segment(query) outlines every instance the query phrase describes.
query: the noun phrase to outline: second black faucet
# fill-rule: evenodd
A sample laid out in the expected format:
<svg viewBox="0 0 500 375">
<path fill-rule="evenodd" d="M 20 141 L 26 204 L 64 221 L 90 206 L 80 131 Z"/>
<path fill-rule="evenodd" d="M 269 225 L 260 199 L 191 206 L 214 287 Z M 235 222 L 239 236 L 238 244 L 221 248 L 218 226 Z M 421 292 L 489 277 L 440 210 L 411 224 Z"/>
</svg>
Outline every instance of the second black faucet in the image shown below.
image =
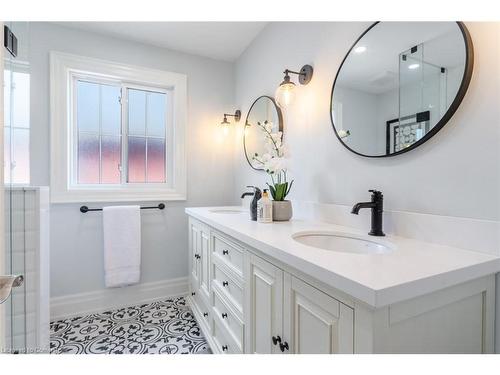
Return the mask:
<svg viewBox="0 0 500 375">
<path fill-rule="evenodd" d="M 383 196 L 382 192 L 375 190 L 368 190 L 372 193 L 370 202 L 364 202 L 356 203 L 353 207 L 351 213 L 357 215 L 360 209 L 365 208 L 371 208 L 371 231 L 367 234 L 374 236 L 385 236 L 382 228 L 383 226 Z"/>
</svg>

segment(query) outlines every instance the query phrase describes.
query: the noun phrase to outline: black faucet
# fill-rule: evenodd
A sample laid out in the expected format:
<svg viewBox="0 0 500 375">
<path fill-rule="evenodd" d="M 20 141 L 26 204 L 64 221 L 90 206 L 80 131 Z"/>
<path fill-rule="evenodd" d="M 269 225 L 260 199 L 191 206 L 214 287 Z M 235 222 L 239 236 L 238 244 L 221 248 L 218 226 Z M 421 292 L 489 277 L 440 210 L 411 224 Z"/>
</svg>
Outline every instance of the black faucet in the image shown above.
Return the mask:
<svg viewBox="0 0 500 375">
<path fill-rule="evenodd" d="M 382 229 L 383 225 L 383 196 L 382 192 L 375 190 L 368 190 L 372 193 L 370 202 L 364 202 L 356 203 L 353 207 L 351 213 L 358 215 L 360 208 L 371 208 L 371 231 L 367 234 L 374 236 L 385 236 L 385 235 Z"/>
<path fill-rule="evenodd" d="M 241 195 L 241 199 L 245 198 L 247 196 L 253 196 L 254 194 L 254 192 L 245 192 Z"/>
<path fill-rule="evenodd" d="M 255 190 L 252 192 L 244 192 L 241 196 L 242 200 L 245 196 L 252 196 L 254 197 L 250 204 L 250 212 L 251 220 L 256 221 L 257 221 L 257 203 L 258 201 L 262 196 L 261 190 L 257 187 L 253 186 L 247 186 L 247 188 L 251 188 Z"/>
</svg>

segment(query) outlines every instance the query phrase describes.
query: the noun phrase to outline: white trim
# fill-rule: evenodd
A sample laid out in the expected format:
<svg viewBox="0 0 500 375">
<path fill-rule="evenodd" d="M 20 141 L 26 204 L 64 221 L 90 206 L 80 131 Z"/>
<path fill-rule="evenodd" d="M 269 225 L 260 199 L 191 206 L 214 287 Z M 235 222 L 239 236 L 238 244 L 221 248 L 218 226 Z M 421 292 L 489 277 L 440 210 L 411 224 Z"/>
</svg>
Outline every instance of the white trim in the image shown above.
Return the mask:
<svg viewBox="0 0 500 375">
<path fill-rule="evenodd" d="M 51 51 L 50 56 L 50 87 L 51 161 L 51 203 L 68 203 L 85 201 L 92 202 L 111 202 L 161 200 L 186 200 L 187 189 L 186 152 L 185 144 L 187 121 L 187 75 L 157 70 Z M 172 155 L 174 165 L 170 168 L 174 172 L 171 184 L 130 188 L 104 187 L 97 189 L 70 188 L 70 179 L 68 175 L 71 161 L 68 126 L 71 122 L 71 113 L 68 113 L 68 107 L 71 103 L 71 85 L 70 78 L 73 73 L 90 74 L 111 80 L 126 80 L 131 83 L 169 89 L 172 94 L 173 130 L 172 139 L 166 141 L 173 149 Z"/>
<path fill-rule="evenodd" d="M 0 145 L 2 145 L 0 155 L 0 212 L 2 213 L 0 216 L 0 239 L 2 239 L 0 242 L 0 275 L 3 275 L 5 271 L 5 242 L 3 239 L 5 238 L 4 213 L 4 196 L 5 192 L 4 181 L 4 135 L 4 96 L 3 98 L 4 91 L 3 87 L 4 79 L 4 48 L 0 48 L 0 71 L 2 72 L 0 76 L 0 87 L 2 88 L 0 91 Z M 6 340 L 5 322 L 6 314 L 5 304 L 0 304 L 0 348 L 4 347 Z M 2 31 L 0 38 L 1 46 L 3 46 L 4 34 Z M 3 30 L 3 22 L 0 21 L 0 26 Z"/>
<path fill-rule="evenodd" d="M 132 286 L 120 288 L 111 288 L 90 292 L 50 298 L 50 321 L 100 312 L 112 309 L 137 305 L 176 296 L 186 295 L 188 291 L 189 285 L 187 276 L 180 278 L 148 283 L 137 284 Z"/>
</svg>

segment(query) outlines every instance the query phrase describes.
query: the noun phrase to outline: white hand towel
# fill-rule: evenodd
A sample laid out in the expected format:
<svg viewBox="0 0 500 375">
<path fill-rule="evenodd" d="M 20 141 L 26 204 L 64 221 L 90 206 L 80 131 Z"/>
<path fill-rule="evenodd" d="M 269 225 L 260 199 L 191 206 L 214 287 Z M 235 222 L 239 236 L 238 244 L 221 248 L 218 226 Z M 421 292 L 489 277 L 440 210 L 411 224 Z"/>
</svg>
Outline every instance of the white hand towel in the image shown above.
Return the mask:
<svg viewBox="0 0 500 375">
<path fill-rule="evenodd" d="M 113 207 L 103 207 L 104 250 L 105 283 L 106 287 L 118 287 L 133 284 L 138 282 L 140 278 L 141 248 L 141 233 L 140 210 L 140 206 L 113 206 Z"/>
</svg>

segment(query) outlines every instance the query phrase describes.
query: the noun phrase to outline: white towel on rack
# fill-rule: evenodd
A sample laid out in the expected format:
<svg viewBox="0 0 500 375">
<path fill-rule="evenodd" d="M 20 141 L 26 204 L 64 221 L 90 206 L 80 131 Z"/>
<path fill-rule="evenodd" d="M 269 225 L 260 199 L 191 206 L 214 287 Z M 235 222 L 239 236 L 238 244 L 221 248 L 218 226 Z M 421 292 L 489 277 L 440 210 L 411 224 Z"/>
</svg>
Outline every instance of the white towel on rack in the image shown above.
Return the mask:
<svg viewBox="0 0 500 375">
<path fill-rule="evenodd" d="M 105 283 L 106 287 L 116 287 L 130 285 L 138 282 L 140 278 L 141 248 L 141 231 L 140 210 L 140 206 L 114 206 L 103 208 L 104 250 Z"/>
</svg>

